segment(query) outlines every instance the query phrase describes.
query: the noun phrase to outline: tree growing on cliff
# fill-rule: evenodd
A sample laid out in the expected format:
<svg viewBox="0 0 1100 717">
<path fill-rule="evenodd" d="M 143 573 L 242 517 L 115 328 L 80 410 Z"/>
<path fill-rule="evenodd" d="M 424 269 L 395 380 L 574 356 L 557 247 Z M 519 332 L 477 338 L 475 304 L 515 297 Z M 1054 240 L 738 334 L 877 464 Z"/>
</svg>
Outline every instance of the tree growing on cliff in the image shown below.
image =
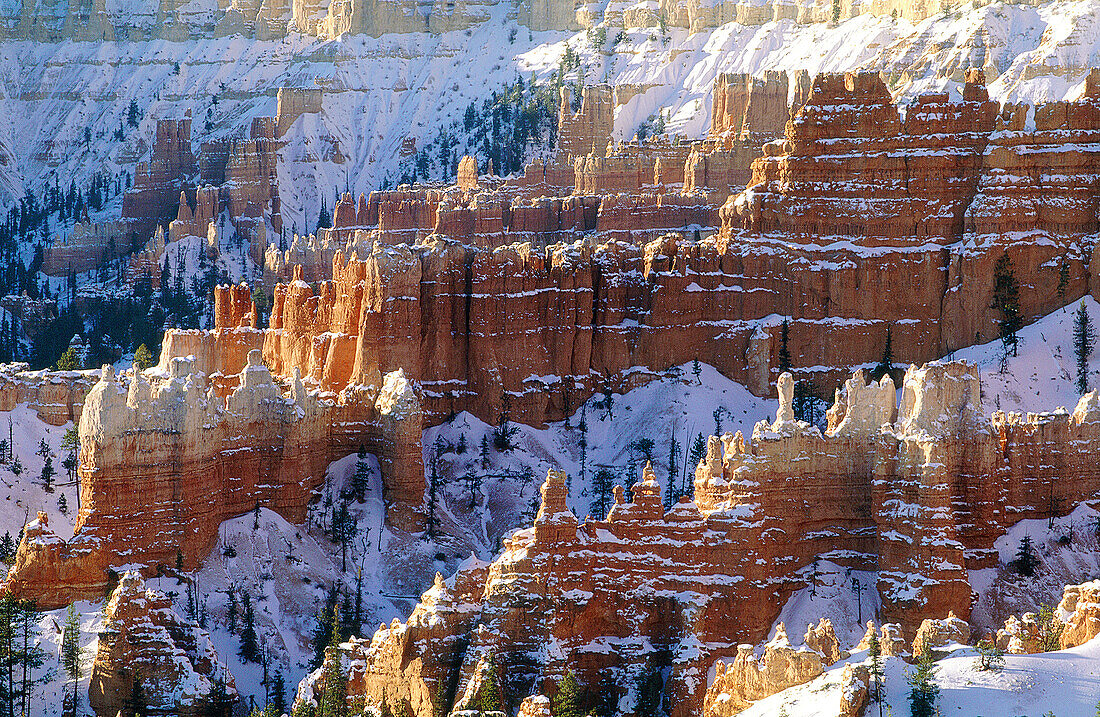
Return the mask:
<svg viewBox="0 0 1100 717">
<path fill-rule="evenodd" d="M 250 594 L 246 589 L 242 596 L 242 630 L 240 636 L 239 656 L 243 659 L 250 662 L 258 662 L 260 655 L 259 645 L 255 625 L 255 617 Z"/>
<path fill-rule="evenodd" d="M 590 507 L 590 511 L 600 520 L 605 518 L 611 506 L 611 499 L 615 477 L 613 472 L 606 467 L 600 467 L 593 476 L 592 486 L 595 499 Z"/>
<path fill-rule="evenodd" d="M 780 336 L 780 347 L 778 355 L 778 369 L 780 374 L 789 371 L 791 366 L 791 360 L 788 343 L 789 337 L 789 322 L 785 317 L 781 325 Z"/>
<path fill-rule="evenodd" d="M 491 712 L 498 712 L 502 710 L 502 702 L 498 671 L 495 656 L 491 653 L 486 656 L 486 678 L 482 684 L 480 691 L 477 708 L 482 715 Z"/>
<path fill-rule="evenodd" d="M 1033 577 L 1040 562 L 1035 553 L 1032 540 L 1030 535 L 1024 535 L 1020 542 L 1018 550 L 1015 559 L 1012 564 L 1019 574 L 1028 577 Z"/>
<path fill-rule="evenodd" d="M 353 492 L 358 503 L 363 503 L 366 497 L 366 493 L 369 487 L 369 483 L 371 470 L 366 460 L 366 451 L 364 446 L 360 445 L 358 450 L 355 471 L 352 477 L 351 486 Z"/>
<path fill-rule="evenodd" d="M 1088 391 L 1088 361 L 1093 351 L 1095 340 L 1095 331 L 1088 312 L 1083 301 L 1075 315 L 1074 322 L 1073 337 L 1077 371 L 1076 384 L 1078 393 L 1083 394 Z"/>
<path fill-rule="evenodd" d="M 582 689 L 571 669 L 558 681 L 556 691 L 552 701 L 552 717 L 584 717 Z"/>
<path fill-rule="evenodd" d="M 73 346 L 69 346 L 61 355 L 55 365 L 56 370 L 61 371 L 72 371 L 79 370 L 80 366 Z"/>
<path fill-rule="evenodd" d="M 921 655 L 914 671 L 906 676 L 910 689 L 909 700 L 912 717 L 934 717 L 937 711 L 935 705 L 939 692 L 938 686 L 933 682 L 936 666 L 931 657 L 931 651 L 927 650 Z"/>
<path fill-rule="evenodd" d="M 76 710 L 79 691 L 79 681 L 81 676 L 80 653 L 80 627 L 74 605 L 70 604 L 67 609 L 65 623 L 62 638 L 61 653 L 62 665 L 67 675 L 73 682 L 73 709 Z"/>
<path fill-rule="evenodd" d="M 886 329 L 886 333 L 882 357 L 879 363 L 873 370 L 871 374 L 872 379 L 879 382 L 884 376 L 889 374 L 893 365 L 892 342 L 892 336 L 891 327 L 888 325 Z"/>
<path fill-rule="evenodd" d="M 1013 357 L 1018 356 L 1018 340 L 1017 333 L 1022 324 L 1019 302 L 1019 287 L 1015 276 L 1014 265 L 1010 257 L 1005 252 L 997 261 L 994 268 L 994 284 L 991 308 L 999 313 L 998 327 L 1003 349 L 1002 365 L 1006 359 L 1010 350 Z"/>
<path fill-rule="evenodd" d="M 135 352 L 133 362 L 134 368 L 138 371 L 143 371 L 153 365 L 151 353 L 145 343 L 141 343 Z"/>
</svg>

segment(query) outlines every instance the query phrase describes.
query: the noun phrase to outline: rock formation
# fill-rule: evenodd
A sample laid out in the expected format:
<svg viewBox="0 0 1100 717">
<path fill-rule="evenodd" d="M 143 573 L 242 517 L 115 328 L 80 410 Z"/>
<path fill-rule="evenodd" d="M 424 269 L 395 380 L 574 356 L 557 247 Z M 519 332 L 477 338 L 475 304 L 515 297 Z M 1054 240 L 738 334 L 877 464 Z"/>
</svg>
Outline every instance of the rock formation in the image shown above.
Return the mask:
<svg viewBox="0 0 1100 717">
<path fill-rule="evenodd" d="M 832 662 L 810 646 L 797 649 L 792 647 L 781 622 L 773 639 L 764 645 L 762 657 L 757 657 L 752 645 L 740 645 L 735 659 L 729 666 L 720 660 L 715 665 L 715 676 L 704 698 L 703 714 L 709 717 L 731 717 L 748 707 L 750 703 L 794 686 L 808 682 L 823 673 L 823 668 Z"/>
<path fill-rule="evenodd" d="M 925 619 L 921 624 L 914 639 L 912 647 L 912 653 L 914 657 L 918 658 L 928 653 L 934 654 L 939 649 L 953 644 L 966 645 L 970 643 L 970 627 L 966 622 L 956 617 L 952 610 L 945 619 Z"/>
<path fill-rule="evenodd" d="M 311 490 L 323 483 L 326 465 L 362 445 L 379 454 L 389 521 L 408 530 L 418 525 L 424 482 L 420 451 L 421 413 L 414 391 L 400 371 L 366 380 L 332 398 L 308 391 L 295 371 L 284 389 L 260 361 L 262 334 L 246 326 L 250 320 L 223 290 L 216 313 L 230 327 L 212 332 L 222 353 L 217 360 L 197 351 L 198 359 L 171 356 L 194 333 L 170 334 L 166 339 L 159 368 L 117 378 L 108 366 L 89 393 L 80 416 L 80 462 L 81 508 L 72 540 L 61 542 L 46 527 L 26 532 L 3 589 L 17 595 L 36 598 L 42 607 L 60 607 L 74 600 L 101 597 L 113 571 L 123 565 L 144 565 L 148 571 L 180 561 L 188 570 L 198 565 L 215 545 L 218 524 L 261 503 L 293 522 L 302 522 Z"/>
<path fill-rule="evenodd" d="M 593 153 L 602 154 L 610 140 L 614 125 L 614 106 L 612 89 L 608 84 L 583 87 L 580 109 L 574 113 L 571 108 L 571 90 L 567 87 L 561 87 L 558 132 L 558 151 L 566 156 L 578 156 Z"/>
<path fill-rule="evenodd" d="M 140 574 L 128 570 L 120 579 L 105 607 L 104 626 L 100 633 L 89 686 L 89 701 L 98 716 L 117 715 L 133 692 L 135 684 L 139 685 L 148 705 L 147 715 L 180 715 L 187 717 L 205 714 L 217 682 L 229 698 L 237 696 L 233 677 L 221 661 L 207 632 L 194 623 L 186 621 L 175 612 L 171 599 L 161 593 L 148 589 Z"/>
<path fill-rule="evenodd" d="M 665 512 L 660 503 L 661 488 L 647 466 L 628 503 L 620 487 L 608 516 L 579 523 L 566 506 L 566 476 L 552 470 L 542 488 L 542 504 L 532 527 L 512 534 L 492 566 L 474 565 L 430 589 L 409 620 L 381 627 L 369 644 L 352 647 L 355 695 L 424 717 L 453 705 L 434 703 L 439 684 L 469 685 L 485 655 L 493 653 L 501 666 L 506 696 L 552 692 L 554 680 L 569 668 L 588 688 L 605 692 L 654 672 L 667 675 L 661 691 L 674 716 L 732 710 L 773 691 L 810 678 L 842 653 L 828 622 L 808 627 L 802 651 L 791 648 L 781 630 L 761 660 L 749 645 L 766 634 L 792 590 L 807 587 L 809 565 L 820 556 L 854 569 L 879 570 L 878 590 L 884 616 L 901 624 L 882 627 L 882 653 L 897 656 L 906 650 L 901 634 L 915 636 L 913 651 L 935 650 L 952 641 L 967 642 L 971 593 L 967 571 L 995 565 L 994 541 L 1018 520 L 1046 515 L 1048 475 L 1075 476 L 1053 484 L 1061 506 L 1068 510 L 1100 488 L 1100 473 L 1089 468 L 1092 453 L 1100 447 L 1100 402 L 1087 395 L 1075 413 L 978 416 L 975 367 L 959 363 L 932 363 L 906 372 L 900 410 L 886 399 L 893 396 L 890 379 L 867 386 L 859 373 L 831 413 L 833 426 L 826 434 L 792 417 L 790 376 L 780 377 L 778 420 L 757 424 L 750 441 L 739 434 L 710 439 L 707 456 L 696 469 L 694 504 L 686 499 Z M 1084 588 L 1062 610 L 1092 626 L 1092 599 Z M 703 676 L 717 660 L 727 660 L 709 692 Z M 848 679 L 849 708 L 859 702 L 859 674 Z"/>
<path fill-rule="evenodd" d="M 1058 637 L 1058 649 L 1067 649 L 1082 645 L 1100 634 L 1100 581 L 1092 581 L 1078 585 L 1066 585 L 1060 603 L 1052 614 L 1056 625 L 1061 625 L 1061 631 Z M 1011 616 L 1005 621 L 1004 628 L 997 631 L 994 644 L 1006 652 L 1014 654 L 1032 654 L 1044 651 L 1042 631 L 1038 615 L 1034 613 L 1026 613 L 1020 617 Z"/>
</svg>

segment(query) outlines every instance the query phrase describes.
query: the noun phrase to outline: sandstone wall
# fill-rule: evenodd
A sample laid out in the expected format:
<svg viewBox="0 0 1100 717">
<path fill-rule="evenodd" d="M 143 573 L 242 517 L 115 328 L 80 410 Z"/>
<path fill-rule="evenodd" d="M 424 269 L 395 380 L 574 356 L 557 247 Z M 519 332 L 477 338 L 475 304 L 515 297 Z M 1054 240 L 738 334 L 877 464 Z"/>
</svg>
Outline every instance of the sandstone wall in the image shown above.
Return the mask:
<svg viewBox="0 0 1100 717">
<path fill-rule="evenodd" d="M 217 329 L 220 364 L 200 352 L 195 359 L 172 357 L 172 353 L 195 344 L 181 339 L 198 334 L 170 334 L 163 345 L 161 365 L 143 374 L 124 376 L 121 384 L 108 368 L 88 395 L 80 419 L 80 462 L 81 508 L 72 540 L 24 539 L 2 590 L 8 593 L 37 599 L 40 605 L 58 607 L 77 599 L 97 599 L 110 580 L 109 571 L 123 565 L 143 565 L 147 571 L 181 560 L 187 570 L 198 566 L 214 546 L 221 521 L 250 511 L 257 502 L 278 512 L 292 522 L 302 522 L 311 491 L 323 483 L 327 464 L 363 445 L 380 456 L 388 520 L 408 530 L 418 525 L 424 485 L 420 446 L 421 416 L 419 403 L 401 372 L 348 389 L 335 400 L 310 394 L 295 373 L 283 389 L 260 362 L 260 349 L 248 349 L 250 337 L 260 337 L 252 328 Z M 248 356 L 232 378 L 224 374 L 227 345 L 235 345 Z M 238 301 L 219 304 L 219 315 L 243 323 Z"/>
<path fill-rule="evenodd" d="M 118 582 L 105 607 L 105 615 L 89 685 L 89 702 L 97 715 L 114 716 L 127 707 L 127 702 L 137 681 L 147 702 L 147 714 L 189 717 L 206 714 L 205 702 L 216 682 L 222 682 L 227 695 L 235 698 L 237 694 L 232 674 L 224 666 L 208 633 L 195 623 L 186 620 L 176 613 L 171 599 L 162 593 L 147 589 L 140 574 L 128 571 Z M 44 523 L 45 514 L 39 513 L 38 522 Z"/>
<path fill-rule="evenodd" d="M 579 522 L 566 506 L 566 476 L 552 469 L 542 488 L 542 504 L 533 527 L 512 534 L 492 566 L 473 565 L 429 590 L 408 621 L 381 626 L 370 642 L 348 646 L 355 667 L 352 694 L 424 717 L 451 706 L 437 704 L 439 684 L 467 684 L 487 653 L 495 655 L 505 677 L 505 699 L 553 691 L 556 678 L 571 669 L 590 688 L 621 698 L 621 685 L 658 670 L 667 676 L 660 691 L 673 716 L 730 714 L 773 691 L 808 680 L 843 655 L 828 623 L 808 627 L 804 648 L 793 649 L 781 631 L 758 660 L 749 644 L 764 638 L 791 592 L 809 586 L 812 562 L 819 557 L 856 569 L 880 569 L 879 592 L 885 617 L 902 623 L 883 627 L 884 651 L 898 655 L 906 648 L 900 634 L 916 637 L 914 650 L 935 649 L 951 641 L 968 642 L 967 617 L 971 600 L 966 571 L 991 566 L 993 541 L 1019 520 L 1045 515 L 1041 474 L 1062 475 L 1057 491 L 1066 511 L 1100 488 L 1100 474 L 1087 466 L 1100 444 L 1100 398 L 1087 395 L 1074 413 L 982 417 L 976 411 L 976 370 L 965 363 L 933 363 L 907 372 L 899 408 L 891 379 L 867 385 L 861 372 L 854 375 L 838 398 L 826 434 L 793 419 L 791 376 L 780 379 L 777 420 L 757 424 L 750 441 L 739 434 L 713 438 L 695 477 L 696 503 L 685 499 L 667 511 L 660 504 L 661 489 L 648 465 L 628 502 L 620 486 L 608 516 Z M 1096 632 L 1094 585 L 1069 590 L 1061 611 L 1076 645 Z M 718 658 L 732 661 L 718 670 L 709 693 L 705 676 Z M 465 584 L 461 598 L 451 590 Z"/>
<path fill-rule="evenodd" d="M 608 85 L 585 86 L 582 91 L 582 100 L 580 109 L 574 113 L 571 108 L 571 90 L 567 87 L 561 87 L 558 128 L 558 152 L 566 157 L 586 155 L 590 153 L 604 154 L 614 128 L 614 104 L 612 88 Z"/>
<path fill-rule="evenodd" d="M 277 108 L 275 122 L 277 128 L 275 137 L 282 137 L 296 120 L 304 114 L 310 113 L 314 114 L 322 112 L 322 90 L 318 88 L 291 88 L 283 87 L 278 89 L 277 96 Z"/>
</svg>

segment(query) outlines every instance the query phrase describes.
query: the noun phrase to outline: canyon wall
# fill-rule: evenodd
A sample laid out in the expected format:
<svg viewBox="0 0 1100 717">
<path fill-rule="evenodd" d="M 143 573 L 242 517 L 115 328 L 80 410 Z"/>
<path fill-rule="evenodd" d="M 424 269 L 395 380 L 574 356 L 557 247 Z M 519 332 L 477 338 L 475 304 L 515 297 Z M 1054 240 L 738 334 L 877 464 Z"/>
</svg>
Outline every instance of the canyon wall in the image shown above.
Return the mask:
<svg viewBox="0 0 1100 717">
<path fill-rule="evenodd" d="M 197 624 L 184 619 L 175 611 L 172 599 L 162 593 L 147 588 L 139 572 L 127 572 L 119 580 L 104 607 L 104 618 L 89 684 L 89 702 L 96 715 L 111 717 L 124 712 L 137 684 L 147 703 L 144 714 L 195 717 L 209 713 L 211 696 L 217 684 L 223 687 L 225 698 L 236 699 L 237 693 L 232 675 L 224 666 L 208 633 Z M 38 521 L 43 522 L 46 515 L 40 513 Z"/>
<path fill-rule="evenodd" d="M 100 598 L 114 571 L 125 565 L 141 565 L 151 572 L 159 566 L 181 564 L 188 570 L 196 568 L 215 545 L 219 523 L 261 504 L 297 523 L 303 522 L 311 491 L 324 483 L 328 463 L 363 446 L 379 456 L 389 523 L 398 529 L 414 530 L 420 525 L 424 485 L 420 440 L 423 420 L 414 390 L 399 370 L 383 377 L 376 373 L 334 395 L 320 397 L 307 389 L 297 375 L 277 383 L 260 360 L 263 333 L 246 326 L 251 316 L 242 312 L 244 302 L 220 289 L 218 315 L 230 325 L 201 336 L 199 332 L 170 332 L 165 341 L 161 365 L 138 375 L 132 372 L 117 378 L 108 366 L 86 397 L 79 424 L 81 506 L 73 539 L 61 542 L 46 526 L 20 543 L 15 562 L 2 588 L 6 593 L 34 598 L 44 607 L 60 607 L 73 600 Z M 171 357 L 173 352 L 200 345 L 205 337 L 216 351 L 194 352 L 196 358 Z"/>
<path fill-rule="evenodd" d="M 1066 512 L 1100 488 L 1100 474 L 1090 458 L 1100 446 L 1100 400 L 1095 392 L 1083 397 L 1074 413 L 979 415 L 977 369 L 966 363 L 933 363 L 906 372 L 899 407 L 891 378 L 872 384 L 858 371 L 839 393 L 826 433 L 792 418 L 793 377 L 781 376 L 777 420 L 757 424 L 750 439 L 740 434 L 713 437 L 695 475 L 695 503 L 685 499 L 666 511 L 661 504 L 661 488 L 648 466 L 628 497 L 620 486 L 608 516 L 579 522 L 566 507 L 566 475 L 552 469 L 543 485 L 541 507 L 532 527 L 514 532 L 490 567 L 475 562 L 429 590 L 408 621 L 381 626 L 372 639 L 347 645 L 353 665 L 352 692 L 395 712 L 406 710 L 423 717 L 451 706 L 439 703 L 440 686 L 467 684 L 485 655 L 493 654 L 504 674 L 505 705 L 534 692 L 552 694 L 556 679 L 571 669 L 587 687 L 616 701 L 629 685 L 664 674 L 661 692 L 674 717 L 701 713 L 708 684 L 707 673 L 718 658 L 733 664 L 720 672 L 725 690 L 744 705 L 785 685 L 805 681 L 842 655 L 829 624 L 807 630 L 806 647 L 794 652 L 781 634 L 771 649 L 794 667 L 774 673 L 757 664 L 746 646 L 765 637 L 790 594 L 811 584 L 815 558 L 855 569 L 876 571 L 884 620 L 900 622 L 901 633 L 933 647 L 964 629 L 972 598 L 966 571 L 996 565 L 993 542 L 1018 520 L 1047 516 L 1050 491 Z M 1094 612 L 1087 585 L 1065 601 L 1066 622 L 1083 625 Z M 1072 628 L 1085 639 L 1095 627 Z M 895 652 L 895 628 L 891 626 L 889 646 Z"/>
</svg>

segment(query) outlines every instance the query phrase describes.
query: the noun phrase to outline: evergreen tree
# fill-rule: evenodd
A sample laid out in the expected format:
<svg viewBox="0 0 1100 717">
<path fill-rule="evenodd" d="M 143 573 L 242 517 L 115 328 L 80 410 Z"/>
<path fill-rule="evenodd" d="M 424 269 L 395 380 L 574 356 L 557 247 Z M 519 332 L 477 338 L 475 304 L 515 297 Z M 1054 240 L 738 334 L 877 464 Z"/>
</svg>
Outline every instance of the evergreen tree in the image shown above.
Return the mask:
<svg viewBox="0 0 1100 717">
<path fill-rule="evenodd" d="M 347 676 L 343 669 L 339 646 L 340 642 L 340 618 L 339 609 L 333 606 L 333 620 L 330 628 L 331 640 L 328 650 L 327 659 L 323 658 L 323 668 L 319 682 L 320 694 L 318 702 L 318 717 L 347 717 Z"/>
<path fill-rule="evenodd" d="M 778 358 L 778 369 L 781 374 L 790 370 L 791 364 L 791 359 L 788 346 L 789 332 L 789 322 L 785 317 L 781 325 L 780 339 L 781 340 Z"/>
<path fill-rule="evenodd" d="M 884 684 L 885 674 L 881 651 L 881 645 L 877 633 L 872 630 L 870 637 L 868 654 L 870 659 L 869 674 L 870 682 L 869 697 L 872 702 L 881 704 L 884 697 Z"/>
<path fill-rule="evenodd" d="M 53 466 L 51 457 L 47 455 L 40 475 L 40 479 L 46 492 L 53 492 L 53 481 L 56 471 Z"/>
<path fill-rule="evenodd" d="M 978 642 L 977 647 L 979 654 L 978 665 L 978 669 L 984 671 L 998 671 L 1003 668 L 1005 662 L 1003 650 L 999 649 L 993 640 L 987 638 Z"/>
<path fill-rule="evenodd" d="M 228 597 L 227 620 L 227 628 L 230 633 L 235 633 L 237 628 L 238 606 L 235 590 L 231 585 L 227 591 Z"/>
<path fill-rule="evenodd" d="M 925 651 L 920 657 L 915 670 L 906 677 L 910 688 L 909 700 L 912 717 L 934 717 L 936 713 L 935 703 L 939 693 L 939 688 L 933 682 L 936 666 L 932 659 L 930 651 Z"/>
<path fill-rule="evenodd" d="M 332 525 L 332 530 L 335 541 L 341 546 L 342 556 L 342 572 L 347 572 L 347 546 L 354 538 L 358 531 L 357 519 L 349 512 L 347 501 L 342 501 L 340 507 L 334 513 Z"/>
<path fill-rule="evenodd" d="M 10 534 L 7 530 L 1 539 L 0 537 L 0 561 L 5 562 L 11 562 L 15 555 L 16 550 L 16 546 Z"/>
<path fill-rule="evenodd" d="M 687 468 L 691 471 L 698 466 L 701 461 L 706 458 L 707 450 L 707 440 L 702 433 L 698 433 L 694 441 L 689 455 Z"/>
<path fill-rule="evenodd" d="M 893 365 L 892 342 L 892 337 L 891 326 L 887 324 L 886 334 L 882 357 L 878 365 L 872 372 L 871 376 L 875 381 L 879 381 L 885 376 L 889 374 Z"/>
<path fill-rule="evenodd" d="M 487 675 L 480 689 L 478 709 L 483 714 L 490 712 L 498 712 L 502 710 L 501 692 L 497 667 L 494 655 L 490 654 L 486 657 L 486 667 Z"/>
<path fill-rule="evenodd" d="M 74 605 L 70 604 L 67 609 L 66 618 L 62 639 L 61 654 L 63 668 L 68 676 L 73 682 L 73 707 L 75 711 L 79 692 L 79 681 L 81 676 L 80 653 L 80 627 Z"/>
<path fill-rule="evenodd" d="M 581 687 L 571 669 L 557 682 L 557 689 L 552 701 L 552 717 L 584 717 L 583 703 Z"/>
<path fill-rule="evenodd" d="M 1039 647 L 1044 652 L 1054 651 L 1060 649 L 1060 638 L 1065 626 L 1056 613 L 1054 607 L 1048 604 L 1040 607 L 1038 618 Z"/>
<path fill-rule="evenodd" d="M 1014 565 L 1018 573 L 1024 576 L 1030 577 L 1034 575 L 1035 571 L 1039 564 L 1039 560 L 1035 553 L 1030 535 L 1024 535 L 1020 542 Z"/>
<path fill-rule="evenodd" d="M 153 364 L 151 353 L 145 344 L 141 343 L 135 352 L 133 362 L 133 367 L 139 371 L 142 371 L 152 366 Z"/>
<path fill-rule="evenodd" d="M 993 298 L 991 307 L 1001 315 L 998 324 L 1003 348 L 1002 364 L 1006 361 L 1009 349 L 1015 357 L 1018 351 L 1018 342 L 1017 333 L 1022 324 L 1019 302 L 1019 290 L 1014 271 L 1014 264 L 1007 254 L 1001 255 L 994 267 L 994 277 Z"/>
<path fill-rule="evenodd" d="M 79 370 L 80 366 L 73 346 L 69 346 L 62 354 L 57 361 L 54 368 L 59 371 L 72 371 Z"/>
<path fill-rule="evenodd" d="M 696 384 L 700 384 L 701 369 L 701 365 L 697 358 L 693 360 L 692 367 L 692 372 L 696 380 Z"/>
<path fill-rule="evenodd" d="M 487 470 L 491 464 L 490 460 L 488 435 L 484 434 L 480 442 L 479 453 L 479 457 L 482 469 Z"/>
<path fill-rule="evenodd" d="M 1073 335 L 1074 347 L 1077 369 L 1076 383 L 1078 393 L 1083 394 L 1088 391 L 1088 360 L 1094 348 L 1095 336 L 1094 329 L 1089 315 L 1083 301 L 1075 314 Z"/>
<path fill-rule="evenodd" d="M 674 435 L 671 439 L 667 466 L 668 484 L 666 491 L 666 508 L 669 508 L 677 502 L 682 495 L 680 491 L 676 486 L 679 473 L 679 468 L 678 464 L 680 447 Z"/>
<path fill-rule="evenodd" d="M 58 497 L 58 509 L 63 515 L 67 515 L 68 509 L 66 496 L 63 494 Z"/>
<path fill-rule="evenodd" d="M 366 449 L 361 445 L 358 450 L 356 466 L 352 479 L 352 488 L 357 502 L 362 504 L 365 500 L 367 491 L 369 487 L 370 473 L 370 468 L 366 460 Z"/>
<path fill-rule="evenodd" d="M 601 467 L 593 474 L 592 485 L 595 499 L 589 509 L 601 520 L 605 519 L 611 506 L 611 500 L 615 476 L 609 469 Z"/>
<path fill-rule="evenodd" d="M 254 621 L 255 618 L 249 591 L 245 590 L 242 596 L 242 630 L 240 636 L 240 643 L 239 654 L 242 659 L 252 662 L 259 662 L 260 652 Z"/>
<path fill-rule="evenodd" d="M 326 648 L 330 645 L 333 639 L 333 615 L 337 610 L 334 598 L 332 604 L 321 609 L 317 616 L 311 640 L 314 652 L 310 665 L 311 670 L 320 667 L 324 660 Z"/>
<path fill-rule="evenodd" d="M 281 672 L 276 671 L 273 680 L 271 704 L 274 708 L 275 714 L 282 715 L 286 712 L 286 697 L 285 699 L 286 689 L 285 680 Z"/>
</svg>

